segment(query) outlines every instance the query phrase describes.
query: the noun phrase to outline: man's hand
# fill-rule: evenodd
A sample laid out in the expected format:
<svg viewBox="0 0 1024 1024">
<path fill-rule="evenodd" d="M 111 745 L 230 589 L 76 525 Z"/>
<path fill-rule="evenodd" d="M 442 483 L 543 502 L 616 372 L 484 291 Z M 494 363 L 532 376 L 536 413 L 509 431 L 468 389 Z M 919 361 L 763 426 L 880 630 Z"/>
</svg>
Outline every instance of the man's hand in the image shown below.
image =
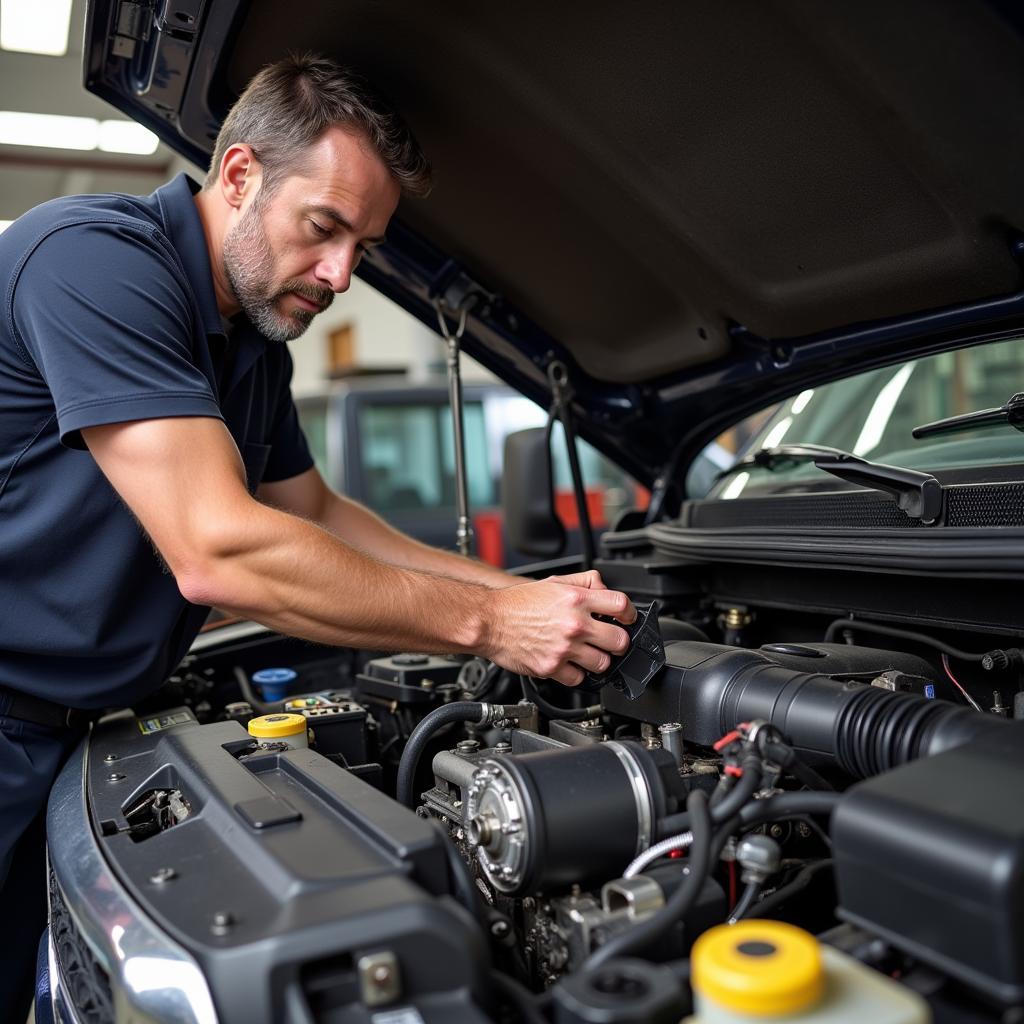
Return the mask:
<svg viewBox="0 0 1024 1024">
<path fill-rule="evenodd" d="M 511 672 L 553 679 L 571 687 L 582 683 L 586 672 L 601 673 L 609 667 L 613 656 L 621 655 L 628 648 L 629 636 L 620 626 L 594 619 L 595 614 L 612 617 L 627 625 L 636 620 L 636 611 L 626 595 L 606 588 L 596 571 L 553 578 L 493 592 L 489 599 L 489 628 L 482 653 Z"/>
</svg>

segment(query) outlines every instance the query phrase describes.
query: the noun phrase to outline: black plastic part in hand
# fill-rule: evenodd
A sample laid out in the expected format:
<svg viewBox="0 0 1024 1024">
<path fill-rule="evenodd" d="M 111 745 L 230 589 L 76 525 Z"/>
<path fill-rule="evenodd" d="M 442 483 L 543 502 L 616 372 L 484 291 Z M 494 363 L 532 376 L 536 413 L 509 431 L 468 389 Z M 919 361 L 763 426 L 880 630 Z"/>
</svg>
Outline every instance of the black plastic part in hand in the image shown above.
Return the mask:
<svg viewBox="0 0 1024 1024">
<path fill-rule="evenodd" d="M 595 692 L 608 685 L 625 693 L 634 700 L 642 695 L 651 679 L 665 665 L 665 651 L 659 628 L 658 618 L 659 602 L 653 601 L 648 604 L 636 603 L 637 617 L 634 623 L 624 627 L 630 636 L 630 645 L 625 653 L 613 659 L 609 668 L 600 675 L 588 673 L 579 688 L 588 692 Z"/>
</svg>

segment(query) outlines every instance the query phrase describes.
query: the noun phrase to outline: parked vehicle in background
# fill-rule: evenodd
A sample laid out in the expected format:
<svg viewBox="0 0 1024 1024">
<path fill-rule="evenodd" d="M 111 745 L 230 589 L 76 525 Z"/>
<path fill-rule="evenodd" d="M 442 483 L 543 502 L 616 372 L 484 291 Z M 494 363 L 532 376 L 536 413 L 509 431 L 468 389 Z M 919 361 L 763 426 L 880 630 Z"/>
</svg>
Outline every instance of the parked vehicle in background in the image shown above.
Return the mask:
<svg viewBox="0 0 1024 1024">
<path fill-rule="evenodd" d="M 443 379 L 414 384 L 399 374 L 382 374 L 335 383 L 326 392 L 297 398 L 300 420 L 319 470 L 331 487 L 370 507 L 397 528 L 431 545 L 454 547 L 456 513 L 453 433 L 447 387 Z M 545 425 L 548 412 L 503 384 L 465 384 L 464 394 L 468 488 L 478 556 L 495 565 L 519 565 L 532 559 L 509 546 L 500 515 L 502 462 L 505 436 L 518 430 Z M 613 523 L 624 510 L 646 502 L 646 491 L 587 443 L 578 442 L 592 525 L 597 534 Z M 573 499 L 564 436 L 556 424 L 552 442 L 556 508 L 568 534 L 567 554 L 579 551 L 578 517 Z"/>
</svg>

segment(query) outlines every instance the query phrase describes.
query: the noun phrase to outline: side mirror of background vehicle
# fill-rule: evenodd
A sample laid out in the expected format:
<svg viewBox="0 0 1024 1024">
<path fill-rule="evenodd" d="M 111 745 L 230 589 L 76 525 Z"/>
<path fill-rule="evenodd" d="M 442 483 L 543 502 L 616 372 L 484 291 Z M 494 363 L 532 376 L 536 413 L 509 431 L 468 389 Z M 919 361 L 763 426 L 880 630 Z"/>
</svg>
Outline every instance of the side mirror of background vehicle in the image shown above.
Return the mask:
<svg viewBox="0 0 1024 1024">
<path fill-rule="evenodd" d="M 557 557 L 563 552 L 566 541 L 565 529 L 555 513 L 551 456 L 548 431 L 544 428 L 531 428 L 509 434 L 505 439 L 502 481 L 502 503 L 505 524 L 510 544 L 522 553 L 541 559 Z"/>
</svg>

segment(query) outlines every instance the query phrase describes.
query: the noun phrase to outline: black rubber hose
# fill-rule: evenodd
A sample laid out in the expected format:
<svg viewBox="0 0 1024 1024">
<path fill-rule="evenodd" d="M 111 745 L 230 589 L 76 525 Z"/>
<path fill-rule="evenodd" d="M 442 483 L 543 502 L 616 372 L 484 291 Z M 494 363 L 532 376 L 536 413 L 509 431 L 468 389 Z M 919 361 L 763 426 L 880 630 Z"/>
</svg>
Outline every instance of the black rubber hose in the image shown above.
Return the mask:
<svg viewBox="0 0 1024 1024">
<path fill-rule="evenodd" d="M 789 817 L 798 817 L 809 814 L 830 814 L 841 798 L 841 794 L 831 791 L 800 791 L 778 794 L 767 799 L 750 802 L 738 814 L 736 820 L 745 828 L 768 821 L 780 820 Z M 678 835 L 692 828 L 688 811 L 664 817 L 658 822 L 658 837 L 665 838 Z"/>
<path fill-rule="evenodd" d="M 837 805 L 842 798 L 842 794 L 835 792 L 801 791 L 789 793 L 781 793 L 764 800 L 754 801 L 743 809 L 739 814 L 740 828 L 747 829 L 758 824 L 806 814 L 831 815 Z"/>
<path fill-rule="evenodd" d="M 753 796 L 761 786 L 762 764 L 759 756 L 750 754 L 741 759 L 742 775 L 730 791 L 720 800 L 712 800 L 710 811 L 712 823 L 718 825 L 737 814 Z"/>
<path fill-rule="evenodd" d="M 748 882 L 740 898 L 730 913 L 728 919 L 730 924 L 738 921 L 748 914 L 753 906 L 760 892 L 760 883 L 754 882 Z"/>
<path fill-rule="evenodd" d="M 826 630 L 824 642 L 829 643 L 834 642 L 837 633 L 845 629 L 904 639 L 924 645 L 961 660 L 972 662 L 982 662 L 985 653 L 973 653 L 960 650 L 930 636 L 901 628 L 855 619 L 846 618 L 833 621 Z"/>
<path fill-rule="evenodd" d="M 480 722 L 484 712 L 484 704 L 466 701 L 447 704 L 435 709 L 424 717 L 412 732 L 400 758 L 397 775 L 396 798 L 399 802 L 410 808 L 414 807 L 414 799 L 415 779 L 421 755 L 434 734 L 443 726 L 453 722 Z"/>
<path fill-rule="evenodd" d="M 600 709 L 596 705 L 585 708 L 562 708 L 549 702 L 540 695 L 538 690 L 532 679 L 524 675 L 520 677 L 525 699 L 536 705 L 539 710 L 547 717 L 569 721 L 581 721 L 591 718 L 600 713 Z"/>
<path fill-rule="evenodd" d="M 539 1008 L 540 998 L 531 993 L 526 987 L 516 980 L 505 974 L 496 970 L 490 970 L 490 977 L 493 988 L 516 1010 L 516 1020 L 529 1024 L 551 1024 Z"/>
<path fill-rule="evenodd" d="M 761 917 L 776 910 L 780 906 L 793 896 L 807 887 L 813 879 L 821 870 L 832 866 L 833 862 L 831 858 L 826 858 L 807 865 L 791 881 L 748 909 L 756 916 Z"/>
<path fill-rule="evenodd" d="M 268 703 L 264 702 L 257 697 L 252 687 L 247 674 L 240 666 L 234 666 L 234 673 L 243 697 L 258 714 L 266 714 L 276 709 L 282 702 L 276 702 Z"/>
<path fill-rule="evenodd" d="M 765 753 L 770 760 L 810 789 L 826 790 L 830 791 L 835 788 L 822 776 L 808 765 L 804 763 L 788 745 L 782 742 L 769 740 L 764 745 Z"/>
<path fill-rule="evenodd" d="M 668 931 L 687 914 L 697 900 L 714 863 L 712 858 L 714 833 L 706 795 L 700 790 L 694 790 L 687 799 L 687 811 L 693 836 L 688 858 L 688 874 L 661 909 L 628 930 L 611 938 L 588 957 L 580 969 L 591 970 L 601 966 L 614 957 L 636 955 L 637 951 L 645 949 Z"/>
</svg>

